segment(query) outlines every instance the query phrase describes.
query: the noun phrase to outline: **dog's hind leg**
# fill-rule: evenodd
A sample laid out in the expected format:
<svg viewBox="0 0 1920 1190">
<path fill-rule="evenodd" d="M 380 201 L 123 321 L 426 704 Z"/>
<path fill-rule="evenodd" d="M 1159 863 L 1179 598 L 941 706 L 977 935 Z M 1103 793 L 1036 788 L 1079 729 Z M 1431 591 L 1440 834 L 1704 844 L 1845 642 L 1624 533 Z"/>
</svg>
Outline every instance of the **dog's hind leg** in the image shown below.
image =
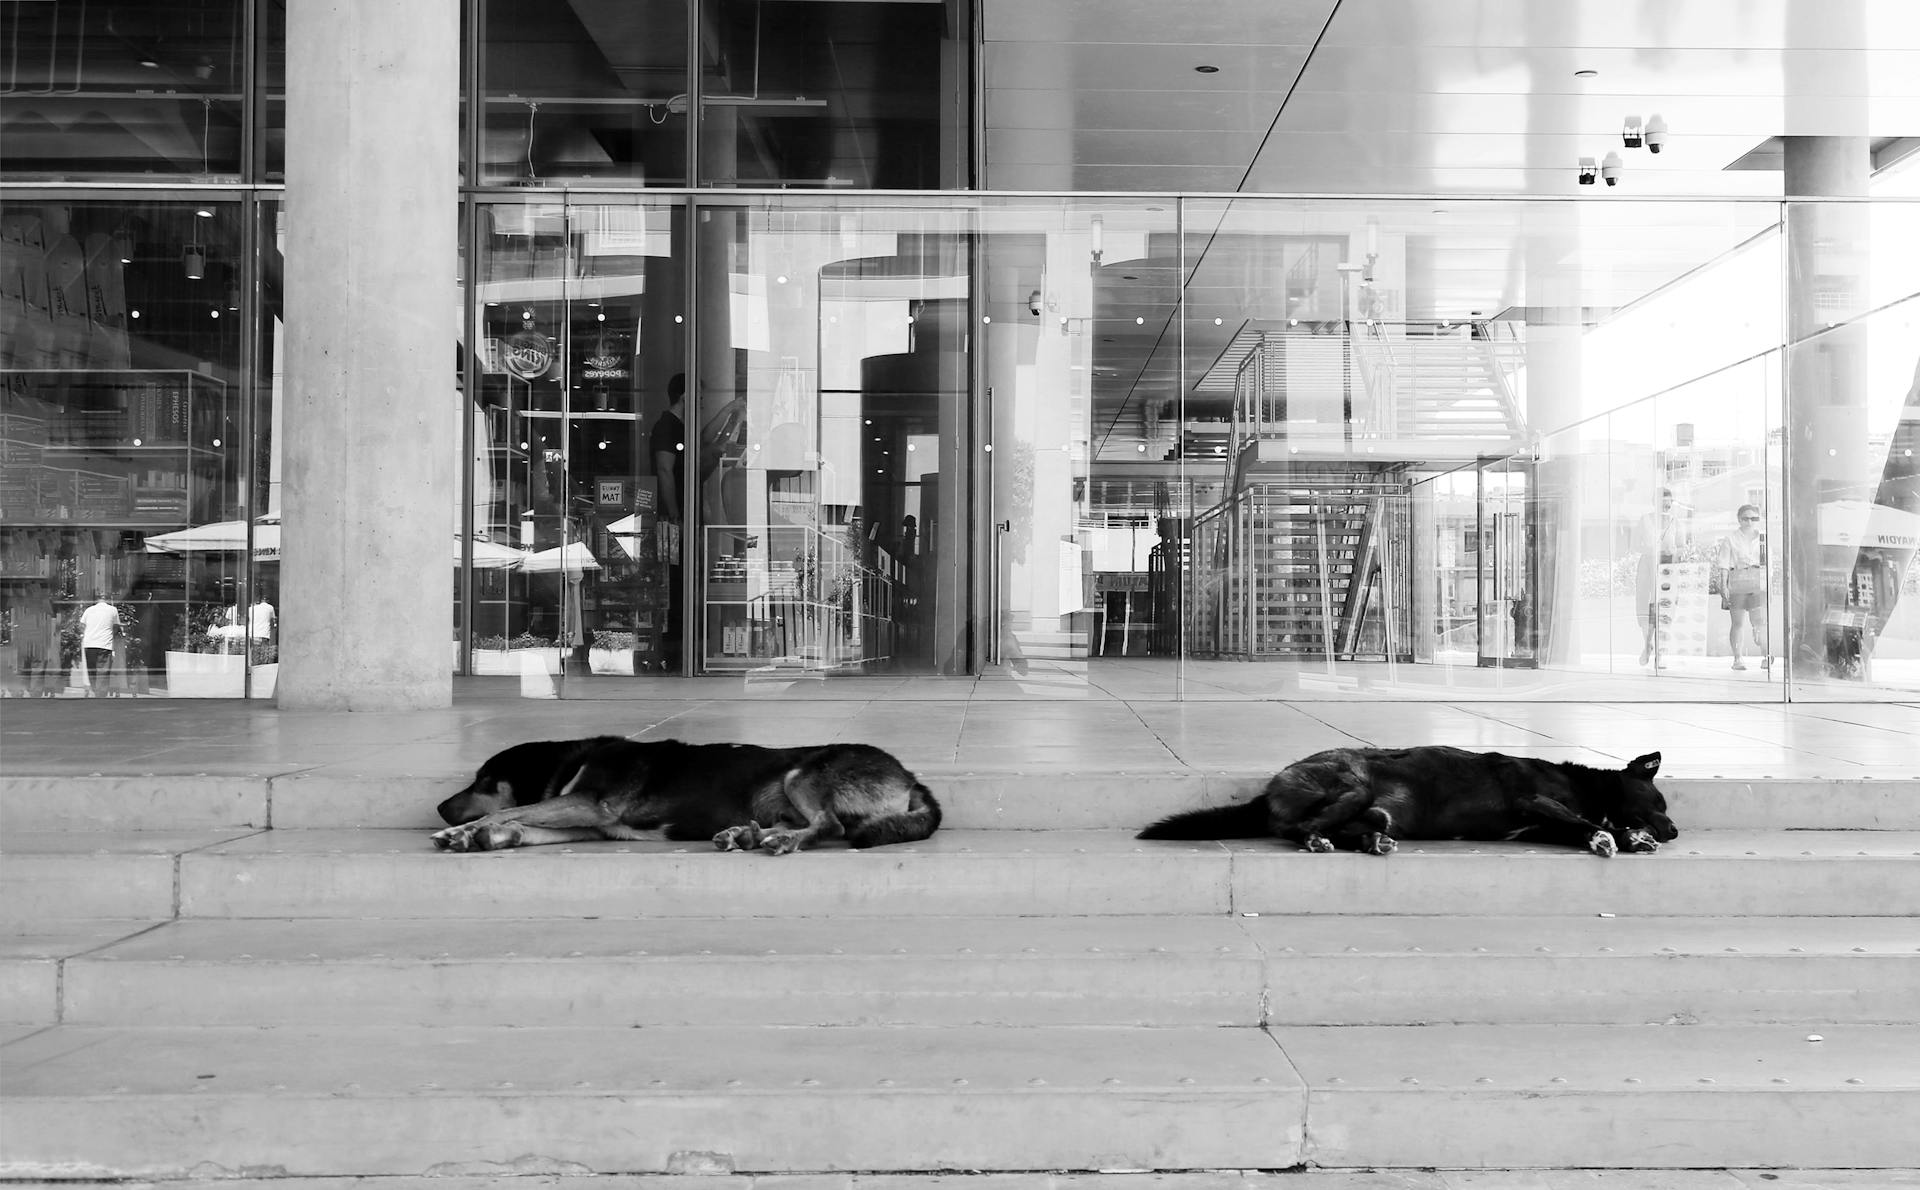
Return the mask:
<svg viewBox="0 0 1920 1190">
<path fill-rule="evenodd" d="M 758 844 L 764 854 L 783 855 L 808 847 L 821 839 L 839 838 L 845 834 L 845 828 L 829 803 L 827 792 L 820 787 L 830 782 L 831 778 L 812 771 L 794 769 L 782 777 L 782 788 L 790 811 L 806 824 L 796 830 L 777 825 L 763 833 Z"/>
<path fill-rule="evenodd" d="M 1332 840 L 1335 845 L 1362 853 L 1385 856 L 1397 851 L 1397 841 L 1391 837 L 1392 817 L 1385 808 L 1376 805 L 1367 807 L 1353 820 L 1332 832 Z"/>
</svg>

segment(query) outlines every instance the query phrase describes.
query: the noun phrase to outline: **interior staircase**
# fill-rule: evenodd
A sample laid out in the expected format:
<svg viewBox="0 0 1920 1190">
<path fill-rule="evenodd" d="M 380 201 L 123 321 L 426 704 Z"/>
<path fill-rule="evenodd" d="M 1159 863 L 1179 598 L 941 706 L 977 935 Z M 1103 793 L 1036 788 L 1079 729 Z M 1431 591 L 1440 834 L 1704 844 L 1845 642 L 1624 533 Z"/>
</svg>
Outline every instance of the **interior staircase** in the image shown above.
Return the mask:
<svg viewBox="0 0 1920 1190">
<path fill-rule="evenodd" d="M 1306 854 L 1272 842 L 1143 843 L 1130 832 L 1164 813 L 1249 794 L 1263 774 L 921 771 L 948 808 L 947 825 L 929 842 L 858 853 L 835 849 L 774 858 L 664 842 L 604 843 L 465 856 L 433 851 L 431 807 L 460 777 L 195 776 L 0 778 L 5 938 L 0 955 L 0 1177 L 11 1179 L 549 1178 L 564 1175 L 1573 1168 L 1900 1167 L 1920 1162 L 1920 782 L 1667 781 L 1681 837 L 1657 855 L 1613 858 L 1510 844 L 1411 843 L 1393 857 Z"/>
<path fill-rule="evenodd" d="M 1366 598 L 1384 549 L 1381 528 L 1395 498 L 1405 493 L 1398 463 L 1375 464 L 1306 464 L 1247 470 L 1236 478 L 1234 496 L 1195 519 L 1204 568 L 1198 605 L 1211 600 L 1213 608 L 1195 607 L 1205 620 L 1192 635 L 1200 654 L 1251 660 L 1353 655 L 1363 615 L 1381 616 L 1381 598 Z"/>
</svg>

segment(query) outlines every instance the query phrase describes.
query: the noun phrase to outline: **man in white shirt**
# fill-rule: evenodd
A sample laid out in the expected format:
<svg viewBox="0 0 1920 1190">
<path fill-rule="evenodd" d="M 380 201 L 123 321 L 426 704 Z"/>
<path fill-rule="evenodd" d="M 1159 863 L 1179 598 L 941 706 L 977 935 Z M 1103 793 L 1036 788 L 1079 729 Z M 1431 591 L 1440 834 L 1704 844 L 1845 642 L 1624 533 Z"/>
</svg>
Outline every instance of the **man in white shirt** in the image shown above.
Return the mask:
<svg viewBox="0 0 1920 1190">
<path fill-rule="evenodd" d="M 121 620 L 118 608 L 101 593 L 96 601 L 81 613 L 82 647 L 89 684 L 88 697 L 105 697 L 107 692 L 105 686 L 112 667 L 114 642 L 121 635 Z"/>
</svg>

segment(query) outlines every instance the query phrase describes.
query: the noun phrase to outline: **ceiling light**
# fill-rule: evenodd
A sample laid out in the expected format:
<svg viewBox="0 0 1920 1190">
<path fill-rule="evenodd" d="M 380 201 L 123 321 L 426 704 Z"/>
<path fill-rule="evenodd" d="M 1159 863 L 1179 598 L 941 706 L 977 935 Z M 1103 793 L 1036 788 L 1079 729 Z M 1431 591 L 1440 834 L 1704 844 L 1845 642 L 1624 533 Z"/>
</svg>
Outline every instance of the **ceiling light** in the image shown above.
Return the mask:
<svg viewBox="0 0 1920 1190">
<path fill-rule="evenodd" d="M 158 69 L 160 65 L 159 61 L 150 55 L 143 55 L 139 60 L 138 65 L 144 68 L 151 69 Z"/>
<path fill-rule="evenodd" d="M 1599 71 L 1588 68 L 1574 71 L 1574 77 L 1579 78 L 1590 78 L 1597 77 Z"/>
<path fill-rule="evenodd" d="M 1208 74 L 1219 73 L 1219 67 L 1211 65 L 1200 65 L 1193 68 L 1197 73 Z"/>
</svg>

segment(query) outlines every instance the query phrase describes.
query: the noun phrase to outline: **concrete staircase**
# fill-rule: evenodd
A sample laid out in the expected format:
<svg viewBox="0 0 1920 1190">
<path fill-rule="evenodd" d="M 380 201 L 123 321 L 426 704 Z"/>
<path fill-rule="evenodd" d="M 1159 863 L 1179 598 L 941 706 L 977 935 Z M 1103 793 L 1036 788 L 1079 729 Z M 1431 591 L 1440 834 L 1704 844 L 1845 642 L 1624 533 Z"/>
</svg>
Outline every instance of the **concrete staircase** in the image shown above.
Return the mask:
<svg viewBox="0 0 1920 1190">
<path fill-rule="evenodd" d="M 1257 774 L 921 773 L 949 806 L 948 827 L 923 845 L 766 858 L 665 843 L 607 843 L 455 857 L 429 847 L 430 807 L 455 774 L 395 778 L 0 778 L 5 930 L 0 965 L 0 1176 L 26 1180 L 637 1174 L 1582 1167 L 1902 1167 L 1920 1162 L 1920 782 L 1666 781 L 1683 836 L 1658 855 L 1614 858 L 1500 844 L 1418 844 L 1390 858 L 1306 855 L 1268 843 L 1139 843 L 1129 830 L 1168 811 L 1244 795 Z"/>
</svg>

